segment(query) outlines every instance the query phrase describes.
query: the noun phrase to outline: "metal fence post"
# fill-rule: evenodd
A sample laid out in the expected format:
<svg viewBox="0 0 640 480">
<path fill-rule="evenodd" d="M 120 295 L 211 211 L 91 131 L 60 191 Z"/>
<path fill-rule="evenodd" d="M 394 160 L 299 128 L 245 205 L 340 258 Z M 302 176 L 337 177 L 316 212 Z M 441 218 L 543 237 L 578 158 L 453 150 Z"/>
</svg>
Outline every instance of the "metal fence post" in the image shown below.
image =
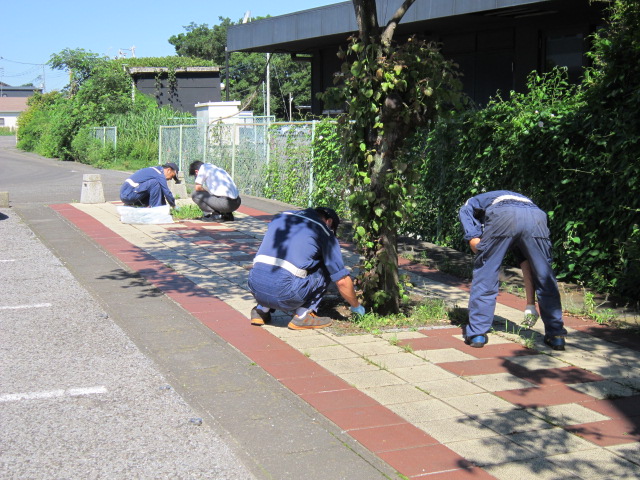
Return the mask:
<svg viewBox="0 0 640 480">
<path fill-rule="evenodd" d="M 163 136 L 163 126 L 159 126 L 159 137 L 158 150 L 159 164 L 163 164 L 162 160 L 162 156 Z"/>
<path fill-rule="evenodd" d="M 236 150 L 236 136 L 240 134 L 236 126 L 238 124 L 232 124 L 231 133 L 232 152 L 231 165 L 231 176 L 235 183 L 235 172 Z"/>
<path fill-rule="evenodd" d="M 308 207 L 311 208 L 312 206 L 312 197 L 314 177 L 314 144 L 315 132 L 316 120 L 313 120 L 311 127 L 311 137 L 310 160 L 309 176 L 308 199 Z"/>
<path fill-rule="evenodd" d="M 183 129 L 184 125 L 180 125 L 179 134 L 179 152 L 178 165 L 180 170 L 183 170 L 182 160 L 183 140 Z"/>
</svg>

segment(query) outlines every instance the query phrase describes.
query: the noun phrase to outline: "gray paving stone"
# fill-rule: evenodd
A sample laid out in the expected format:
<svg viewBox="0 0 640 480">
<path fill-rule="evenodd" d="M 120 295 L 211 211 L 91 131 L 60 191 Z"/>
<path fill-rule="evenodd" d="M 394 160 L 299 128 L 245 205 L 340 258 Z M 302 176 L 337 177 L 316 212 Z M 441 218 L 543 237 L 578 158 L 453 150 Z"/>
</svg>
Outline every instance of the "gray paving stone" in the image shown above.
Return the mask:
<svg viewBox="0 0 640 480">
<path fill-rule="evenodd" d="M 602 380 L 604 381 L 591 382 L 576 384 L 572 384 L 571 388 L 595 397 L 600 399 L 613 398 L 636 395 L 638 392 L 634 389 L 612 380 Z"/>
<path fill-rule="evenodd" d="M 432 399 L 406 403 L 390 405 L 389 408 L 410 422 L 415 424 L 433 420 L 458 417 L 460 416 L 460 412 L 438 399 Z"/>
<path fill-rule="evenodd" d="M 465 380 L 458 377 L 429 381 L 414 384 L 419 388 L 434 397 L 443 399 L 480 393 L 486 393 L 483 389 Z"/>
<path fill-rule="evenodd" d="M 498 433 L 504 435 L 510 435 L 515 433 L 528 432 L 539 430 L 554 428 L 553 425 L 532 414 L 527 410 L 519 409 L 492 413 L 488 413 L 472 416 L 477 420 L 484 425 Z"/>
<path fill-rule="evenodd" d="M 528 479 L 545 480 L 577 480 L 580 478 L 550 462 L 546 459 L 542 458 L 534 458 L 526 460 L 510 462 L 498 465 L 488 465 L 483 467 L 485 471 L 500 480 Z"/>
<path fill-rule="evenodd" d="M 597 448 L 590 450 L 586 450 L 548 457 L 549 461 L 577 475 L 581 478 L 588 480 L 612 479 L 637 480 L 640 476 L 640 466 L 626 460 L 603 448 Z"/>
<path fill-rule="evenodd" d="M 399 384 L 397 385 L 389 385 L 372 387 L 363 389 L 363 392 L 383 405 L 390 405 L 395 404 L 420 401 L 430 399 L 430 395 L 410 384 Z"/>
<path fill-rule="evenodd" d="M 481 394 L 476 394 L 449 398 L 445 399 L 447 403 L 464 413 L 471 415 L 477 415 L 492 412 L 496 412 L 515 409 L 514 405 L 490 393 L 483 393 Z"/>
<path fill-rule="evenodd" d="M 438 419 L 426 422 L 417 423 L 418 427 L 443 444 L 459 441 L 497 436 L 499 434 L 467 416 L 461 416 L 444 419 Z"/>
<path fill-rule="evenodd" d="M 538 457 L 539 455 L 518 445 L 514 442 L 506 437 L 501 436 L 491 437 L 454 442 L 447 443 L 447 447 L 478 466 L 484 467 L 488 465 L 495 465 L 509 462 L 520 461 L 531 458 Z"/>
<path fill-rule="evenodd" d="M 427 381 L 451 378 L 455 378 L 456 376 L 450 372 L 436 365 L 430 364 L 421 365 L 410 367 L 402 367 L 389 369 L 391 372 L 408 382 L 415 383 L 423 383 Z"/>
<path fill-rule="evenodd" d="M 540 430 L 538 431 L 517 433 L 509 436 L 509 438 L 518 444 L 538 454 L 545 457 L 562 453 L 593 449 L 594 444 L 562 429 L 563 428 L 556 428 Z"/>
<path fill-rule="evenodd" d="M 381 386 L 403 384 L 407 382 L 386 371 L 382 370 L 372 370 L 370 371 L 365 371 L 350 373 L 340 374 L 341 379 L 342 378 L 350 384 L 360 389 Z"/>
<path fill-rule="evenodd" d="M 535 385 L 507 372 L 503 373 L 479 375 L 466 377 L 468 381 L 490 392 L 535 387 Z"/>
</svg>

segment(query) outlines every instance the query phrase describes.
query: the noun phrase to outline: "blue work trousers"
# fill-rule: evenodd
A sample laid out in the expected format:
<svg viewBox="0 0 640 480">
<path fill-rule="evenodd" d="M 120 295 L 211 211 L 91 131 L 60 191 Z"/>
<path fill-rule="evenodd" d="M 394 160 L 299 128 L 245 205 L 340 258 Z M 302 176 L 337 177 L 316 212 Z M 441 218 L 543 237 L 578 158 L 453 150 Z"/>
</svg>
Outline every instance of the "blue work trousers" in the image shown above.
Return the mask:
<svg viewBox="0 0 640 480">
<path fill-rule="evenodd" d="M 316 312 L 330 282 L 329 276 L 322 268 L 302 278 L 296 276 L 282 268 L 257 262 L 250 271 L 248 282 L 248 286 L 259 306 L 265 309 L 273 309 L 290 313 L 301 307 Z"/>
<path fill-rule="evenodd" d="M 475 258 L 472 283 L 469 302 L 469 324 L 466 330 L 466 337 L 485 334 L 490 330 L 493 321 L 499 285 L 499 274 L 501 265 L 505 255 L 509 249 L 515 246 L 530 263 L 540 311 L 540 315 L 545 327 L 545 334 L 551 336 L 566 335 L 563 322 L 561 301 L 556 279 L 552 269 L 551 245 L 546 214 L 536 207 L 510 202 L 501 202 L 486 209 L 484 229 L 481 240 L 477 246 L 478 252 Z"/>
<path fill-rule="evenodd" d="M 139 184 L 140 185 L 135 188 L 125 182 L 121 188 L 120 195 L 121 199 L 125 205 L 138 206 L 148 206 L 153 207 L 165 205 L 166 203 L 162 186 L 158 179 L 151 179 Z"/>
</svg>

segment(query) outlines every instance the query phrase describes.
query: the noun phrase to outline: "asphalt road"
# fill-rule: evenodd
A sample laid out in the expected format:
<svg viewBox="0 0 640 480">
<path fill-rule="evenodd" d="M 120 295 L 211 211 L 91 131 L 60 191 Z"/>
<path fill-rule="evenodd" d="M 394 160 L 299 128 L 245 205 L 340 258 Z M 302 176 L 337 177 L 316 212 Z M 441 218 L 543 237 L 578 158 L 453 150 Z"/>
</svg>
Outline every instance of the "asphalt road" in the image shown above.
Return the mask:
<svg viewBox="0 0 640 480">
<path fill-rule="evenodd" d="M 65 264 L 47 248 L 24 222 L 41 223 L 43 228 L 55 221 L 41 214 L 48 209 L 44 204 L 79 200 L 83 173 L 102 174 L 106 196 L 113 200 L 126 173 L 99 171 L 84 165 L 49 160 L 14 150 L 12 137 L 0 137 L 0 191 L 10 191 L 11 208 L 0 208 L 0 405 L 0 479 L 183 478 L 255 479 L 232 448 L 237 448 L 222 430 L 189 405 L 153 363 L 129 338 L 94 297 L 77 281 Z"/>
</svg>

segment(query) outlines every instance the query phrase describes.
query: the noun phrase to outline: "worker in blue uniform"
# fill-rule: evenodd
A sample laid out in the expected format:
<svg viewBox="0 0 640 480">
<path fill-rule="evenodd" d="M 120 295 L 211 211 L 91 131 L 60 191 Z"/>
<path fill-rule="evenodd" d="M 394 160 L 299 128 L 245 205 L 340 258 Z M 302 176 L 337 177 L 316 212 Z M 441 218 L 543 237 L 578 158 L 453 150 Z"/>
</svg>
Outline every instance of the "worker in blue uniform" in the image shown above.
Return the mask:
<svg viewBox="0 0 640 480">
<path fill-rule="evenodd" d="M 331 282 L 335 283 L 340 294 L 350 306 L 352 312 L 362 315 L 366 312 L 357 298 L 353 282 L 345 266 L 336 233 L 340 220 L 335 211 L 329 208 L 321 207 L 297 211 L 289 211 L 276 215 L 270 223 L 255 258 L 249 275 L 248 286 L 258 304 L 251 312 L 251 323 L 256 326 L 271 322 L 271 313 L 278 310 L 294 314 L 287 327 L 296 330 L 325 328 L 333 321 L 327 317 L 318 317 L 316 313 L 323 296 Z"/>
<path fill-rule="evenodd" d="M 519 252 L 529 263 L 538 300 L 538 305 L 545 330 L 544 342 L 554 350 L 564 350 L 566 331 L 564 327 L 560 294 L 552 267 L 551 241 L 547 224 L 547 215 L 525 196 L 515 192 L 501 190 L 479 194 L 469 199 L 459 211 L 459 216 L 464 232 L 464 237 L 476 255 L 474 262 L 473 277 L 469 302 L 469 322 L 465 334 L 465 343 L 476 348 L 483 347 L 488 341 L 488 332 L 492 325 L 498 291 L 500 266 L 508 249 L 517 248 Z"/>
<path fill-rule="evenodd" d="M 161 166 L 149 167 L 138 170 L 128 178 L 125 181 L 121 187 L 120 194 L 120 198 L 125 205 L 132 206 L 155 207 L 165 205 L 167 202 L 171 207 L 175 207 L 175 199 L 167 184 L 167 180 L 174 179 L 175 183 L 179 183 L 178 174 L 178 166 L 172 161 Z"/>
</svg>

